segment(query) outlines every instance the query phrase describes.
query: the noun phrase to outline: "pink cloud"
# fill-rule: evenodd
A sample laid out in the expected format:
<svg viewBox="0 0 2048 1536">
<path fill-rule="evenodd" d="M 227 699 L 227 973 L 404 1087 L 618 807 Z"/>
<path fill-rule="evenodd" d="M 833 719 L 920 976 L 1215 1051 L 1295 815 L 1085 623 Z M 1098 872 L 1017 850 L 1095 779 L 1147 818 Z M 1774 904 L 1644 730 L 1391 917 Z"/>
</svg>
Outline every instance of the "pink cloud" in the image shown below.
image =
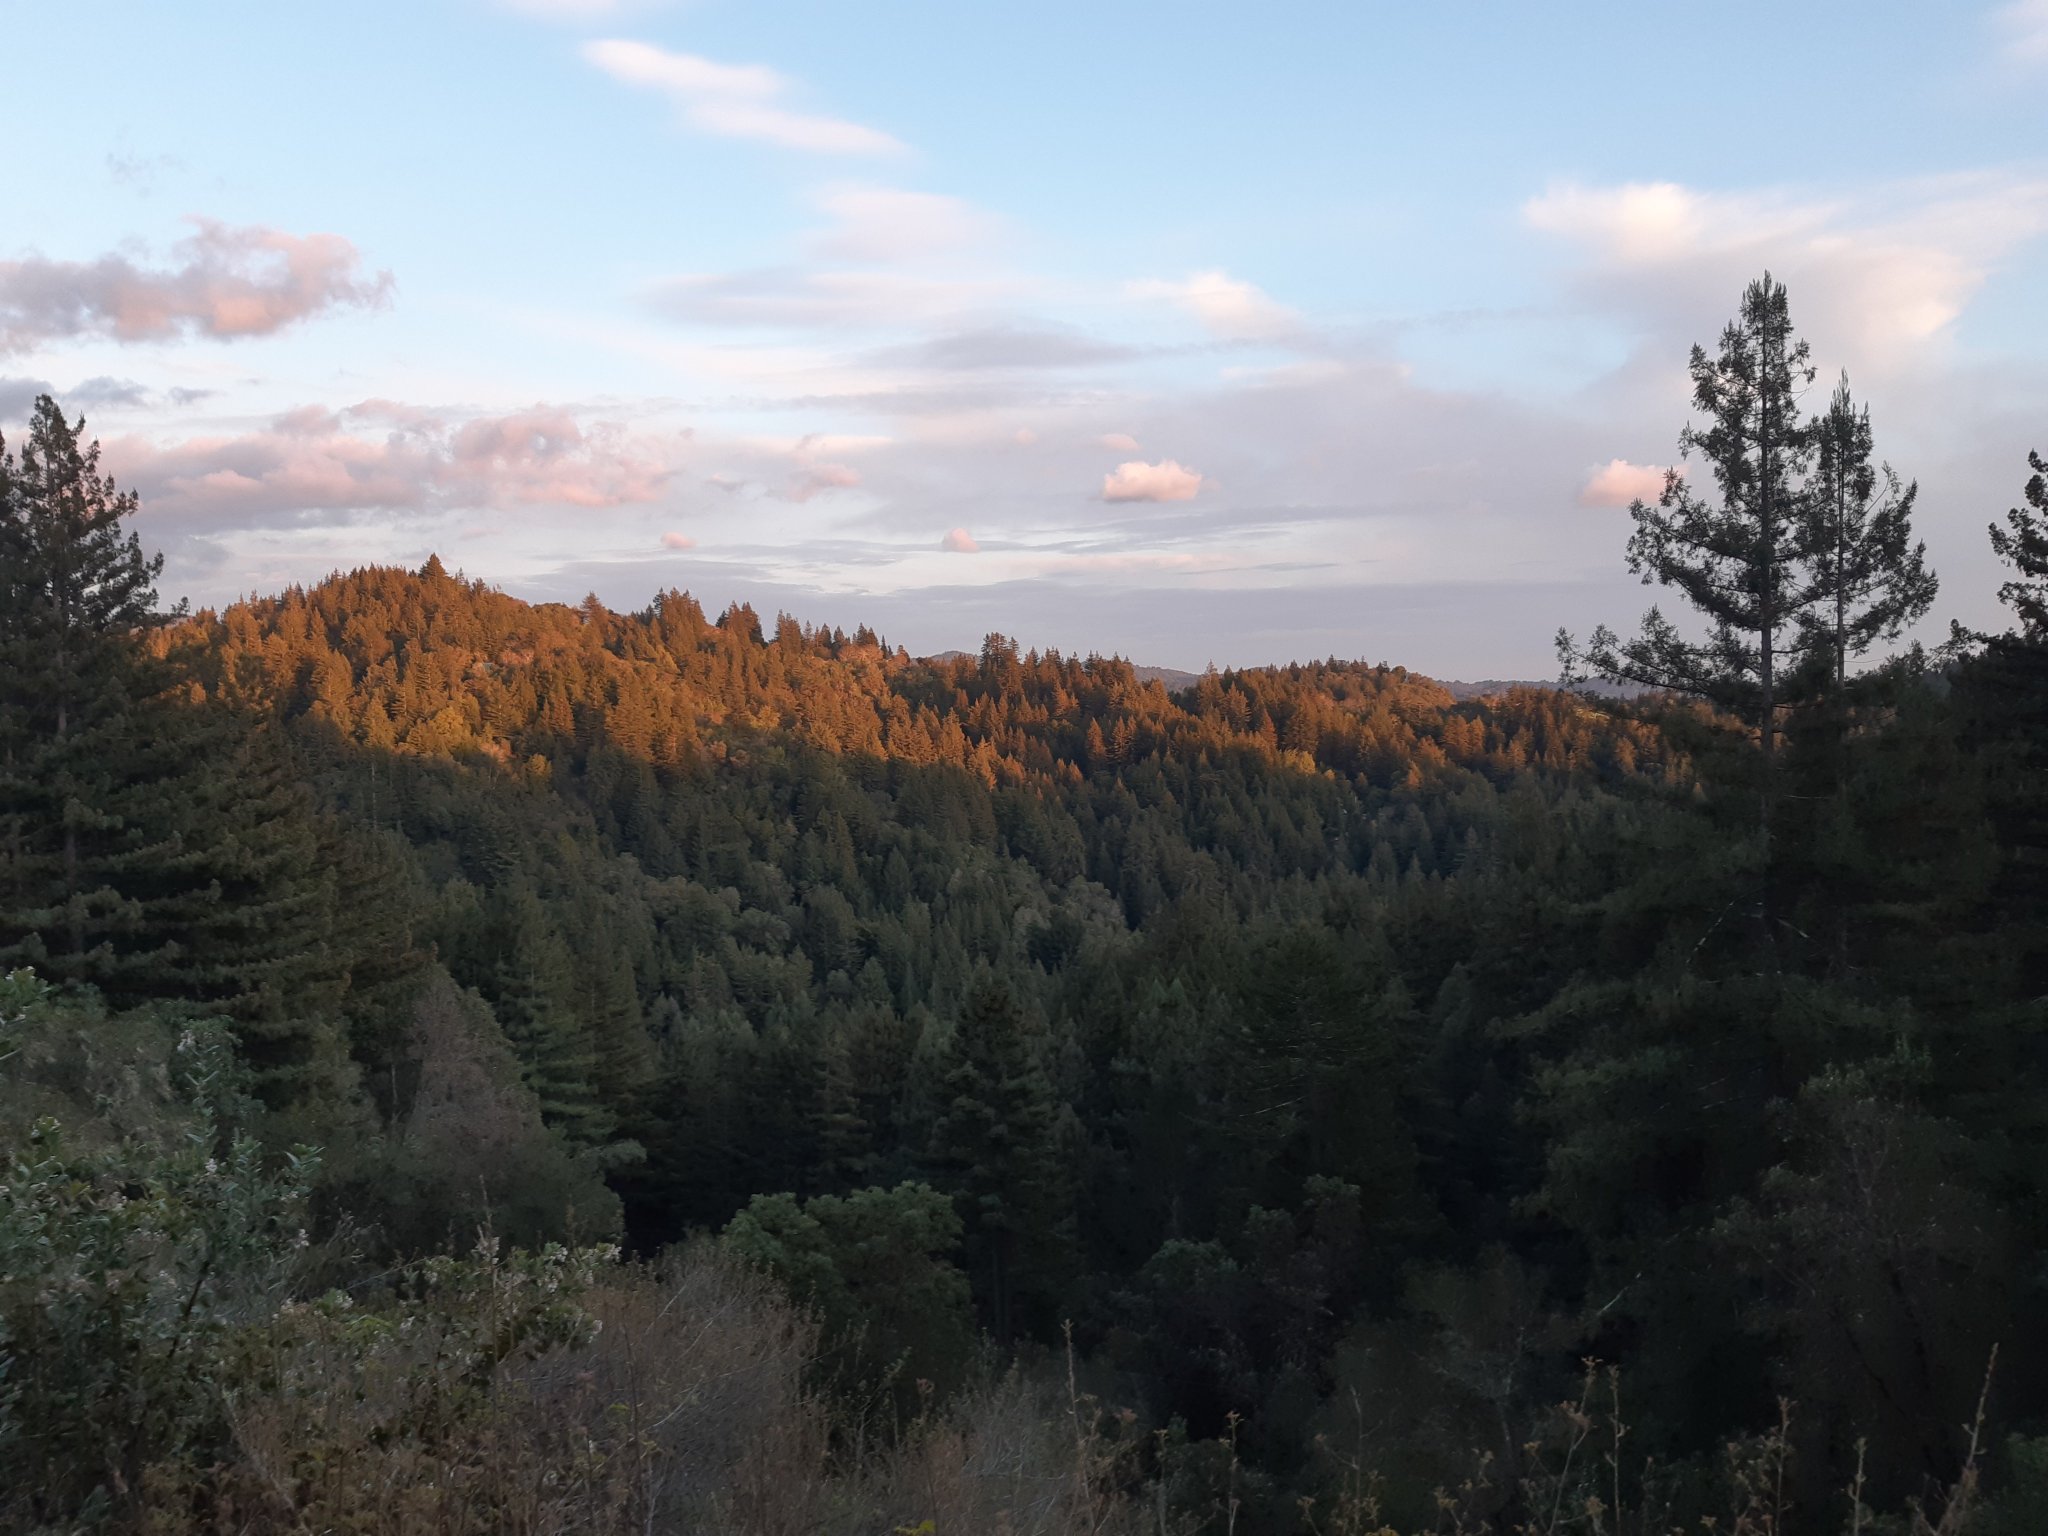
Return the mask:
<svg viewBox="0 0 2048 1536">
<path fill-rule="evenodd" d="M 150 512 L 204 524 L 247 527 L 278 517 L 332 511 L 434 511 L 453 507 L 570 506 L 593 509 L 651 502 L 665 493 L 681 443 L 631 435 L 615 424 L 582 425 L 566 410 L 547 406 L 465 419 L 383 401 L 369 401 L 337 412 L 309 406 L 278 417 L 266 428 L 239 436 L 208 436 L 161 444 L 130 436 L 107 443 L 108 462 L 122 480 L 135 485 Z M 363 431 L 372 422 L 386 430 Z"/>
<path fill-rule="evenodd" d="M 671 531 L 661 534 L 660 544 L 665 548 L 673 550 L 688 550 L 696 547 L 696 540 L 691 536 L 678 532 Z"/>
<path fill-rule="evenodd" d="M 1105 502 L 1165 502 L 1190 500 L 1201 490 L 1203 475 L 1183 467 L 1175 460 L 1166 460 L 1156 464 L 1134 461 L 1125 462 L 1104 477 L 1101 495 Z"/>
<path fill-rule="evenodd" d="M 857 487 L 861 482 L 861 474 L 852 467 L 834 463 L 823 463 L 804 467 L 783 493 L 783 499 L 800 503 L 809 501 L 814 496 L 826 491 Z"/>
<path fill-rule="evenodd" d="M 957 527 L 946 533 L 941 541 L 941 547 L 944 551 L 966 554 L 978 553 L 980 548 L 978 543 L 965 528 Z"/>
<path fill-rule="evenodd" d="M 1133 453 L 1141 451 L 1139 441 L 1129 434 L 1119 432 L 1102 435 L 1097 440 L 1100 445 L 1115 451 Z"/>
<path fill-rule="evenodd" d="M 1579 493 L 1579 504 L 1590 507 L 1625 507 L 1637 500 L 1654 501 L 1661 495 L 1666 481 L 1666 469 L 1659 466 L 1635 464 L 1617 457 L 1594 472 Z"/>
<path fill-rule="evenodd" d="M 54 339 L 101 335 L 126 344 L 195 335 L 224 340 L 271 334 L 329 309 L 378 307 L 389 301 L 392 274 L 363 275 L 359 253 L 349 241 L 335 234 L 295 235 L 259 226 L 235 228 L 210 219 L 194 218 L 195 233 L 176 247 L 180 265 L 147 269 L 125 255 L 108 255 L 89 262 L 52 261 L 39 257 L 0 263 L 0 350 L 23 350 Z"/>
</svg>

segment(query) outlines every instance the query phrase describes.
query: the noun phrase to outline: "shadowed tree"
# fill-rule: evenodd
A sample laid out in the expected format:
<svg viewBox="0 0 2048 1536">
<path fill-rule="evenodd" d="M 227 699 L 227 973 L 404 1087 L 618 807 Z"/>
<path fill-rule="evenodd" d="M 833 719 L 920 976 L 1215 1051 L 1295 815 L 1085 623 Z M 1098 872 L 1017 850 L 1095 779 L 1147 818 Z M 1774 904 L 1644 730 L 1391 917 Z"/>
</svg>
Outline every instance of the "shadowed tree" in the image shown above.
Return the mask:
<svg viewBox="0 0 2048 1536">
<path fill-rule="evenodd" d="M 348 985 L 347 947 L 355 916 L 336 911 L 307 791 L 263 732 L 188 697 L 191 677 L 145 642 L 160 620 L 155 583 L 162 566 L 123 525 L 138 503 L 99 471 L 99 448 L 46 397 L 39 399 L 18 458 L 0 453 L 0 966 L 28 964 L 52 979 L 96 985 L 115 1001 L 178 1000 L 230 1015 L 259 1092 L 269 1106 L 347 1095 L 347 1070 L 336 1018 Z"/>
<path fill-rule="evenodd" d="M 1848 664 L 1880 640 L 1892 641 L 1927 612 L 1936 595 L 1938 580 L 1925 566 L 1925 543 L 1912 540 L 1911 518 L 1918 482 L 1903 485 L 1889 465 L 1872 464 L 1873 438 L 1868 408 L 1857 410 L 1844 373 L 1825 413 L 1814 423 L 1815 463 L 1804 499 L 1805 535 L 1811 582 L 1807 595 L 1811 605 L 1801 616 L 1812 632 L 1808 645 L 1816 658 L 1831 663 L 1831 688 L 1837 696 L 1846 689 Z"/>
<path fill-rule="evenodd" d="M 1776 750 L 1784 673 L 1807 609 L 1799 579 L 1803 539 L 1801 479 L 1813 456 L 1814 433 L 1802 417 L 1798 395 L 1813 376 L 1808 346 L 1791 333 L 1786 289 L 1766 274 L 1745 291 L 1738 316 L 1724 330 L 1717 355 L 1695 345 L 1689 363 L 1695 405 L 1706 424 L 1686 427 L 1679 438 L 1682 455 L 1700 454 L 1711 473 L 1717 494 L 1699 495 L 1681 471 L 1673 468 L 1656 503 L 1634 502 L 1627 564 L 1645 583 L 1674 587 L 1711 627 L 1705 641 L 1687 640 L 1656 606 L 1646 614 L 1640 636 L 1624 642 L 1603 624 L 1582 653 L 1563 630 L 1557 640 L 1568 679 L 1588 670 L 1608 679 L 1689 695 L 1736 715 L 1757 732 L 1767 772 Z"/>
<path fill-rule="evenodd" d="M 55 954 L 77 963 L 122 925 L 126 905 L 94 855 L 122 822 L 109 803 L 119 792 L 115 765 L 133 756 L 134 706 L 147 691 L 139 632 L 160 620 L 156 587 L 163 557 L 148 557 L 122 521 L 136 510 L 136 498 L 98 473 L 98 445 L 81 446 L 82 423 L 68 424 L 51 398 L 39 397 L 19 458 L 0 449 L 0 823 L 4 825 L 8 917 L 0 955 L 28 955 L 30 939 L 46 965 Z"/>
<path fill-rule="evenodd" d="M 985 980 L 972 991 L 956 1024 L 942 1087 L 944 1106 L 933 1133 L 933 1155 L 964 1219 L 969 1261 L 984 1293 L 992 1332 L 1006 1346 L 1016 1330 L 1019 1289 L 1043 1294 L 1065 1246 L 1063 1223 L 1072 1201 L 1055 1136 L 1055 1098 L 1022 1014 L 1006 986 Z"/>
<path fill-rule="evenodd" d="M 2025 635 L 2032 637 L 2048 636 L 2048 463 L 2037 451 L 2028 453 L 2029 466 L 2034 472 L 2024 488 L 2025 505 L 2008 510 L 2006 528 L 1990 525 L 1990 540 L 1996 557 L 2013 569 L 2015 575 L 2001 586 L 1998 598 L 2013 610 Z"/>
</svg>

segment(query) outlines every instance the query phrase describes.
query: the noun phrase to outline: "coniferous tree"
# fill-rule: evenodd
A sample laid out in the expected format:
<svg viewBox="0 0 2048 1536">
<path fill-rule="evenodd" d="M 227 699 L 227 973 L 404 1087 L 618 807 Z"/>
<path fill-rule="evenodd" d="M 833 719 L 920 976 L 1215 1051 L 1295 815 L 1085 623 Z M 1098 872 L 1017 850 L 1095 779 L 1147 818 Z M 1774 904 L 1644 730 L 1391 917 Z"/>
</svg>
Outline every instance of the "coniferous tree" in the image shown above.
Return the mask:
<svg viewBox="0 0 2048 1536">
<path fill-rule="evenodd" d="M 2001 586 L 1998 597 L 2014 611 L 2023 633 L 2034 638 L 2048 635 L 2048 463 L 2037 450 L 2029 452 L 2028 463 L 2034 472 L 2024 488 L 2025 505 L 2008 510 L 2006 528 L 1990 525 L 1990 539 L 1995 555 L 2014 570 L 2014 576 Z"/>
<path fill-rule="evenodd" d="M 18 459 L 0 453 L 0 966 L 27 963 L 52 979 L 93 984 L 117 1002 L 177 1001 L 231 1017 L 256 1089 L 272 1109 L 320 1102 L 333 1110 L 353 1094 L 338 1022 L 360 913 L 337 910 L 308 796 L 280 747 L 249 723 L 193 699 L 191 669 L 147 642 L 160 620 L 155 583 L 162 566 L 124 526 L 138 502 L 99 472 L 99 448 L 46 397 L 39 400 Z"/>
<path fill-rule="evenodd" d="M 137 501 L 98 473 L 98 445 L 80 446 L 83 423 L 69 424 L 49 396 L 39 397 L 18 460 L 0 441 L 0 776 L 6 904 L 0 959 L 37 962 L 56 977 L 84 972 L 133 921 L 132 905 L 110 880 L 105 858 L 111 849 L 133 852 L 121 806 L 122 767 L 134 763 L 135 710 L 163 681 L 148 677 L 138 632 L 158 620 L 156 587 L 163 557 L 145 557 L 137 537 L 122 527 Z"/>
<path fill-rule="evenodd" d="M 1767 772 L 1775 753 L 1788 651 L 1807 612 L 1799 582 L 1803 474 L 1813 454 L 1813 433 L 1800 412 L 1799 391 L 1813 376 L 1807 344 L 1792 334 L 1786 288 L 1766 275 L 1746 289 L 1738 316 L 1723 331 L 1717 355 L 1696 344 L 1689 362 L 1694 404 L 1708 421 L 1681 432 L 1681 453 L 1698 452 L 1710 470 L 1718 494 L 1703 497 L 1673 468 L 1655 505 L 1639 499 L 1629 509 L 1636 526 L 1628 547 L 1628 567 L 1646 583 L 1673 586 L 1712 627 L 1705 641 L 1690 641 L 1655 606 L 1646 614 L 1640 636 L 1624 642 L 1603 624 L 1582 654 L 1562 631 L 1558 639 L 1569 676 L 1583 664 L 1602 677 L 1700 698 L 1743 719 L 1758 734 Z"/>
<path fill-rule="evenodd" d="M 1872 464 L 1873 438 L 1868 408 L 1857 410 L 1844 373 L 1825 413 L 1814 423 L 1815 450 L 1813 474 L 1804 491 L 1804 527 L 1810 583 L 1802 619 L 1814 632 L 1809 653 L 1831 664 L 1831 686 L 1838 696 L 1846 686 L 1848 664 L 1880 639 L 1891 640 L 1926 613 L 1936 595 L 1938 580 L 1925 565 L 1925 542 L 1912 541 L 1911 518 L 1918 482 L 1902 485 L 1889 464 Z"/>
<path fill-rule="evenodd" d="M 2008 510 L 2005 527 L 1990 525 L 1993 552 L 2014 571 L 1998 593 L 2018 621 L 2016 630 L 1986 639 L 1982 650 L 1957 670 L 1957 695 L 1962 708 L 1965 736 L 1985 775 L 1987 806 L 2001 852 L 1998 893 L 2002 932 L 2000 947 L 2016 974 L 2023 996 L 2038 998 L 2048 986 L 2048 460 L 2031 451 L 2024 504 Z"/>
<path fill-rule="evenodd" d="M 1019 1287 L 1044 1292 L 1062 1247 L 1061 1225 L 1071 1200 L 1055 1140 L 1055 1098 L 1015 1000 L 1002 984 L 985 980 L 973 989 L 959 1016 L 941 1089 L 943 1109 L 933 1131 L 933 1153 L 944 1185 L 953 1192 L 966 1228 L 971 1271 L 980 1283 L 993 1333 L 1005 1345 L 1014 1337 Z"/>
<path fill-rule="evenodd" d="M 489 976 L 488 996 L 504 1035 L 520 1065 L 523 1081 L 536 1097 L 544 1120 L 576 1147 L 593 1147 L 607 1142 L 616 1126 L 615 1117 L 596 1092 L 597 1053 L 586 1021 L 578 1016 L 568 999 L 573 983 L 568 953 L 532 889 L 522 883 L 508 895 L 489 934 L 496 957 Z"/>
<path fill-rule="evenodd" d="M 1911 516 L 1918 484 L 1902 484 L 1890 465 L 1873 463 L 1873 437 L 1868 408 L 1857 408 L 1844 373 L 1825 411 L 1814 421 L 1815 461 L 1803 495 L 1804 589 L 1801 692 L 1819 692 L 1819 703 L 1788 722 L 1787 844 L 1801 845 L 1818 917 L 1831 908 L 1833 967 L 1839 976 L 1850 969 L 1852 909 L 1884 897 L 1883 859 L 1872 861 L 1851 800 L 1853 763 L 1873 745 L 1870 734 L 1853 732 L 1855 705 L 1891 674 L 1852 680 L 1849 666 L 1881 640 L 1894 640 L 1931 607 L 1939 583 L 1925 563 L 1925 545 L 1912 539 Z M 1787 850 L 1789 862 L 1798 864 L 1801 855 Z"/>
</svg>

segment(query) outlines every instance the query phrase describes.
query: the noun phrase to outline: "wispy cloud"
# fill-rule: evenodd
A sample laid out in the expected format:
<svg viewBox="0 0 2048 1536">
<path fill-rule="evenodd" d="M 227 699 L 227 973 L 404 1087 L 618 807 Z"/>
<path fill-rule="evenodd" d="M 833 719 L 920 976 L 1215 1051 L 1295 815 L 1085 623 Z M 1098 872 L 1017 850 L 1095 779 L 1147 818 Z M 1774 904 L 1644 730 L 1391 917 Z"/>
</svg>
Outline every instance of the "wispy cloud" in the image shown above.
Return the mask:
<svg viewBox="0 0 2048 1536">
<path fill-rule="evenodd" d="M 1125 462 L 1104 477 L 1101 492 L 1102 499 L 1107 502 L 1174 502 L 1192 499 L 1202 488 L 1203 476 L 1170 459 L 1155 464 L 1138 461 Z"/>
<path fill-rule="evenodd" d="M 803 504 L 823 492 L 859 487 L 862 479 L 860 472 L 851 466 L 835 463 L 817 463 L 803 466 L 780 492 L 780 499 Z"/>
<path fill-rule="evenodd" d="M 663 4 L 665 0 L 495 0 L 501 9 L 515 13 L 547 20 L 575 22 L 591 22 L 614 19 L 625 15 L 655 8 Z"/>
<path fill-rule="evenodd" d="M 658 90 L 669 97 L 692 127 L 713 135 L 762 141 L 798 150 L 835 155 L 881 155 L 901 152 L 906 146 L 886 132 L 846 120 L 794 111 L 780 104 L 792 82 L 767 66 L 725 64 L 634 40 L 601 38 L 583 45 L 584 59 L 615 79 L 634 86 Z"/>
<path fill-rule="evenodd" d="M 152 194 L 166 175 L 183 168 L 182 162 L 175 157 L 167 155 L 145 156 L 121 153 L 109 153 L 104 160 L 110 180 L 125 189 L 145 197 Z"/>
<path fill-rule="evenodd" d="M 388 302 L 393 282 L 390 272 L 366 275 L 354 244 L 335 234 L 295 235 L 261 226 L 232 227 L 211 219 L 193 218 L 194 234 L 178 245 L 176 266 L 144 267 L 126 255 L 106 255 L 90 261 L 54 261 L 39 256 L 0 263 L 0 351 L 21 351 L 52 341 L 76 337 L 102 337 L 125 343 L 156 341 L 191 335 L 225 340 L 266 335 L 323 312 L 345 308 L 372 308 Z"/>
<path fill-rule="evenodd" d="M 1527 224 L 1576 243 L 1591 259 L 1581 282 L 1588 296 L 1610 311 L 1630 307 L 1662 317 L 1677 330 L 1692 334 L 1725 308 L 1744 282 L 1767 268 L 1790 286 L 1802 330 L 1830 338 L 1849 363 L 1892 371 L 1933 343 L 1942 342 L 1976 291 L 2011 253 L 2048 230 L 2048 179 L 1970 174 L 1917 181 L 1846 197 L 1819 199 L 1786 192 L 1716 193 L 1664 182 L 1595 187 L 1562 183 L 1523 204 Z"/>
<path fill-rule="evenodd" d="M 676 551 L 685 551 L 695 548 L 696 540 L 689 535 L 676 531 L 668 531 L 661 534 L 660 543 L 663 548 Z"/>
<path fill-rule="evenodd" d="M 1074 330 L 1043 325 L 992 325 L 941 333 L 915 343 L 889 349 L 880 354 L 877 361 L 939 371 L 1024 370 L 1082 368 L 1132 359 L 1140 355 L 1136 349 L 1106 342 Z M 1133 442 L 1126 451 L 1137 451 Z"/>
<path fill-rule="evenodd" d="M 133 380 L 102 375 L 86 379 L 66 392 L 64 399 L 67 406 L 92 408 L 135 409 L 146 407 L 152 402 L 148 390 L 141 384 Z"/>
<path fill-rule="evenodd" d="M 2001 38 L 2002 51 L 2009 59 L 2028 64 L 2048 64 L 2048 0 L 2018 0 L 1993 12 L 1993 23 Z"/>
<path fill-rule="evenodd" d="M 1196 317 L 1213 334 L 1225 340 L 1260 340 L 1281 338 L 1300 329 L 1300 316 L 1253 285 L 1219 270 L 1196 273 L 1177 281 L 1145 280 L 1129 284 L 1128 291 L 1134 298 L 1169 301 Z"/>
<path fill-rule="evenodd" d="M 908 325 L 936 324 L 1002 303 L 1014 290 L 1013 285 L 996 278 L 931 276 L 893 271 L 765 269 L 752 271 L 677 276 L 657 284 L 646 297 L 652 307 L 674 319 L 721 326 L 790 329 L 888 330 Z"/>
<path fill-rule="evenodd" d="M 812 251 L 828 259 L 867 263 L 893 263 L 970 252 L 993 244 L 1003 226 L 995 217 L 961 198 L 872 185 L 849 184 L 830 187 L 815 196 L 816 205 L 834 221 L 811 237 Z"/>
</svg>

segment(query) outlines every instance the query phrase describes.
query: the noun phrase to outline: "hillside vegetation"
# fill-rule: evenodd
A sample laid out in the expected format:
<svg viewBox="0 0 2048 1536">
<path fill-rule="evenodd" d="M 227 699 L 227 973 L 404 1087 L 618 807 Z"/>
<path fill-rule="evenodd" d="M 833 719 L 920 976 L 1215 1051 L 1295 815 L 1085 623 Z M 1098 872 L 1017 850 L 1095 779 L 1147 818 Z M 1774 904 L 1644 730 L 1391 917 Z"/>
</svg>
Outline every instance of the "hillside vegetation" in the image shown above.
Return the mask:
<svg viewBox="0 0 2048 1536">
<path fill-rule="evenodd" d="M 2006 525 L 2014 630 L 1847 667 L 1933 596 L 1899 523 L 1870 534 L 1855 583 L 1840 521 L 1830 590 L 1817 527 L 1830 460 L 1814 439 L 1794 619 L 1734 602 L 1695 649 L 1653 612 L 1638 642 L 1597 633 L 1582 662 L 1650 691 L 1629 700 L 1526 687 L 1466 700 L 1399 668 L 1336 661 L 1203 675 L 1176 692 L 1118 659 L 1040 654 L 992 634 L 976 654 L 917 660 L 881 642 L 664 594 L 639 613 L 528 604 L 442 568 L 361 570 L 214 613 L 158 613 L 152 562 L 86 438 L 46 402 L 0 493 L 0 1235 L 0 1524 L 170 1531 L 1488 1531 L 2023 1532 L 2048 1512 L 2048 1082 L 2048 666 L 2040 478 Z M 1704 525 L 1676 480 L 1637 553 L 1673 572 L 1689 546 L 1776 564 Z"/>
</svg>

